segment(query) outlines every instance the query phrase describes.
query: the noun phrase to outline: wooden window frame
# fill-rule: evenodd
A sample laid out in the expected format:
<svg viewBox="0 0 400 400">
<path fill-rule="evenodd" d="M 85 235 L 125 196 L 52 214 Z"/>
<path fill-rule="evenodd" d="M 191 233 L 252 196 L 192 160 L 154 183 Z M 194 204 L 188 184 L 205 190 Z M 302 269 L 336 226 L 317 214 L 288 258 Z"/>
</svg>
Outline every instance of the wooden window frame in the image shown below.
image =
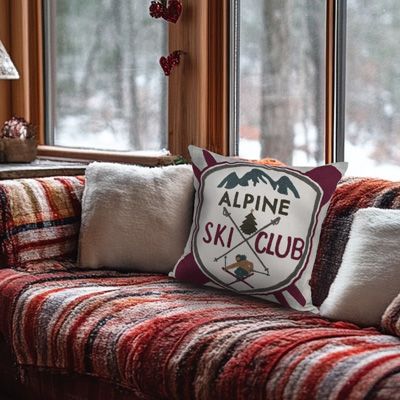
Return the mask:
<svg viewBox="0 0 400 400">
<path fill-rule="evenodd" d="M 173 72 L 169 78 L 168 125 L 169 150 L 174 154 L 188 157 L 187 146 L 191 143 L 225 155 L 229 155 L 230 115 L 229 101 L 230 69 L 230 0 L 182 0 L 184 11 L 178 23 L 169 25 L 169 51 L 180 50 L 184 51 L 183 62 Z M 45 145 L 45 120 L 43 42 L 43 21 L 42 0 L 0 0 L 0 38 L 8 49 L 22 78 L 17 81 L 0 81 L 0 121 L 5 121 L 13 115 L 22 116 L 33 123 L 38 127 L 39 155 L 45 157 L 142 163 L 151 165 L 162 163 L 163 157 L 139 156 L 133 152 L 106 152 L 50 146 Z M 325 162 L 331 162 L 336 160 L 335 139 L 335 125 L 337 121 L 335 111 L 335 101 L 337 82 L 336 69 L 337 27 L 335 23 L 338 0 L 326 0 L 326 88 L 325 133 Z"/>
<path fill-rule="evenodd" d="M 347 0 L 326 0 L 326 93 L 325 97 L 326 101 L 325 114 L 325 162 L 330 163 L 338 161 L 344 161 L 345 120 L 345 46 L 346 12 Z"/>
<path fill-rule="evenodd" d="M 191 144 L 202 146 L 223 154 L 228 154 L 229 108 L 229 0 L 183 0 L 183 12 L 178 24 L 169 24 L 169 51 L 180 50 L 184 51 L 183 62 L 173 72 L 169 79 L 168 131 L 169 149 L 171 153 L 188 157 L 187 146 Z M 0 116 L 3 121 L 14 115 L 22 116 L 38 127 L 38 154 L 43 157 L 130 162 L 146 164 L 159 164 L 164 157 L 139 156 L 133 152 L 115 152 L 84 150 L 54 146 L 46 146 L 45 141 L 45 120 L 43 42 L 43 13 L 41 0 L 0 0 L 0 7 L 4 12 L 0 21 L 0 37 L 8 49 L 21 75 L 21 79 L 11 83 L 2 81 L 0 105 L 6 104 Z"/>
<path fill-rule="evenodd" d="M 335 14 L 335 0 L 327 0 L 326 9 L 326 87 L 325 125 L 325 163 L 331 163 L 334 159 L 334 148 L 333 144 L 334 136 L 334 104 L 335 82 L 334 57 L 335 41 L 335 26 L 334 22 Z"/>
</svg>

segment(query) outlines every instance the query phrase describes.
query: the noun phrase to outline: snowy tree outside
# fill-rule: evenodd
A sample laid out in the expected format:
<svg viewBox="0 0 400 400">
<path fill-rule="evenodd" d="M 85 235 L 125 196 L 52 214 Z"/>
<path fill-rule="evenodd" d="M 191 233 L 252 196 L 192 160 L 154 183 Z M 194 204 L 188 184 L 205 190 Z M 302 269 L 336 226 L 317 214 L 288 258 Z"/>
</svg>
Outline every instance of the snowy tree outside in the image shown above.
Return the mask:
<svg viewBox="0 0 400 400">
<path fill-rule="evenodd" d="M 167 82 L 158 63 L 159 57 L 167 52 L 167 22 L 149 17 L 147 2 L 127 0 L 55 0 L 47 2 L 53 5 L 56 18 L 51 21 L 55 37 L 53 73 L 54 77 L 54 127 L 53 144 L 61 146 L 125 151 L 129 150 L 159 152 L 167 148 Z M 318 165 L 324 163 L 325 95 L 325 70 L 326 2 L 322 0 L 240 0 L 240 121 L 239 144 L 240 156 L 251 158 L 271 156 L 293 165 Z M 397 180 L 400 175 L 400 13 L 400 0 L 347 0 L 345 138 L 345 157 L 349 164 L 348 175 L 378 176 Z"/>
<path fill-rule="evenodd" d="M 320 0 L 241 0 L 240 21 L 240 129 L 239 154 L 244 157 L 255 158 L 269 156 L 294 165 L 318 165 L 324 162 L 325 86 L 325 2 Z M 377 176 L 389 179 L 400 179 L 400 53 L 400 4 L 399 0 L 347 0 L 345 138 L 345 160 L 350 163 L 347 175 L 368 176 Z"/>
<path fill-rule="evenodd" d="M 149 16 L 147 2 L 127 0 L 57 0 L 49 2 L 54 8 L 56 17 L 52 22 L 56 38 L 54 52 L 56 62 L 54 66 L 55 82 L 55 105 L 54 144 L 61 146 L 124 151 L 131 150 L 157 152 L 167 147 L 166 111 L 167 91 L 167 81 L 163 74 L 158 62 L 161 55 L 167 53 L 167 23 L 162 20 L 155 20 Z"/>
</svg>

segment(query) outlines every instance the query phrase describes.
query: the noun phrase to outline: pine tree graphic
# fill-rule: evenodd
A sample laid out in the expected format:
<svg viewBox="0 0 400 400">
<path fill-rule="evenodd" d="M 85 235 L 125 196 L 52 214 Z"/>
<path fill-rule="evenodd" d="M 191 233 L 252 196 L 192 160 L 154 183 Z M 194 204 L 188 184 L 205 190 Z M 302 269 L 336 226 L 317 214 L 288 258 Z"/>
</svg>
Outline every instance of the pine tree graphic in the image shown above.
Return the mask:
<svg viewBox="0 0 400 400">
<path fill-rule="evenodd" d="M 241 231 L 246 234 L 249 235 L 257 231 L 257 224 L 256 219 L 253 214 L 253 209 L 245 218 L 240 227 Z"/>
</svg>

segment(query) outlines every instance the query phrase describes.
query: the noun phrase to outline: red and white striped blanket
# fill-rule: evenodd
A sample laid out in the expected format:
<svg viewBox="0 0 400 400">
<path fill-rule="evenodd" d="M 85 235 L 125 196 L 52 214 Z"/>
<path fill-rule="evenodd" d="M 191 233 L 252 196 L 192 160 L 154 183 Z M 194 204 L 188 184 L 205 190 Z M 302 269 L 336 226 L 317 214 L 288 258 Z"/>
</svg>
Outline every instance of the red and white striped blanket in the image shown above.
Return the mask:
<svg viewBox="0 0 400 400">
<path fill-rule="evenodd" d="M 383 334 L 374 329 L 361 329 L 349 323 L 330 322 L 315 315 L 288 310 L 276 305 L 205 288 L 200 288 L 177 282 L 165 276 L 130 273 L 66 271 L 33 274 L 3 268 L 0 272 L 0 332 L 13 347 L 19 366 L 32 365 L 46 369 L 90 374 L 131 390 L 133 399 L 213 399 L 230 400 L 239 399 L 393 399 L 400 398 L 400 338 Z"/>
</svg>

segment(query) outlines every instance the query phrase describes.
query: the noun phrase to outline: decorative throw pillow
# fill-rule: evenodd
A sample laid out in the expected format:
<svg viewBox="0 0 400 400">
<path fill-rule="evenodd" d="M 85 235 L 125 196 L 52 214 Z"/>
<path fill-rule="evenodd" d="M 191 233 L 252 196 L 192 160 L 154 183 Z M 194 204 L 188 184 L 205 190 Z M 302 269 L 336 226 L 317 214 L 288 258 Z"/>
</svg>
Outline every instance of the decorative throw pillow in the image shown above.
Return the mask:
<svg viewBox="0 0 400 400">
<path fill-rule="evenodd" d="M 371 208 L 366 208 L 356 212 L 351 229 L 350 235 L 339 271 L 330 289 L 328 296 L 320 308 L 321 315 L 332 319 L 345 320 L 364 326 L 379 325 L 382 315 L 387 307 L 400 290 L 400 248 L 399 244 L 400 230 L 400 210 L 390 210 Z"/>
<path fill-rule="evenodd" d="M 400 337 L 400 292 L 392 301 L 385 311 L 382 317 L 381 323 L 381 327 L 387 332 Z"/>
<path fill-rule="evenodd" d="M 82 205 L 82 217 L 79 250 L 79 263 L 81 267 L 95 269 L 105 267 L 123 270 L 134 270 L 148 272 L 170 272 L 181 255 L 189 233 L 192 216 L 193 200 L 193 172 L 189 165 L 170 166 L 153 168 L 109 163 L 93 163 L 86 169 L 86 183 Z"/>
<path fill-rule="evenodd" d="M 81 200 L 84 184 L 84 177 L 50 177 L 48 178 L 7 180 L 0 182 L 0 206 L 1 246 L 4 257 L 4 266 L 11 268 L 17 268 L 35 270 L 35 263 L 50 259 L 69 260 L 75 260 L 76 256 L 81 212 Z"/>
<path fill-rule="evenodd" d="M 260 165 L 240 159 L 224 157 L 190 145 L 195 181 L 196 196 L 192 230 L 183 255 L 170 275 L 181 280 L 222 288 L 271 300 L 296 309 L 317 311 L 311 302 L 311 295 L 309 282 L 319 238 L 321 225 L 331 197 L 347 165 L 342 163 L 314 168 L 281 167 L 272 165 Z"/>
</svg>

